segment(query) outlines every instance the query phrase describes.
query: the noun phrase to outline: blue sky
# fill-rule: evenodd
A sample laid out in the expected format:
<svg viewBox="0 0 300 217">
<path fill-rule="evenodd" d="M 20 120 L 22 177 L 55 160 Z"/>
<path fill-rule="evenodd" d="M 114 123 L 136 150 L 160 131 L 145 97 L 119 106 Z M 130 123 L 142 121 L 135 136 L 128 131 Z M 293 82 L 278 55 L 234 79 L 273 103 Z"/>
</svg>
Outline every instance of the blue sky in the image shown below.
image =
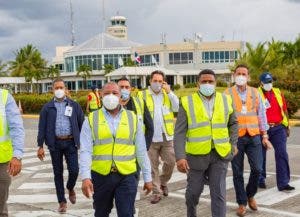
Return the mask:
<svg viewBox="0 0 300 217">
<path fill-rule="evenodd" d="M 225 40 L 244 40 L 254 43 L 269 40 L 273 37 L 277 40 L 283 40 L 288 41 L 293 40 L 300 34 L 300 0 L 213 0 L 207 1 L 199 0 L 105 0 L 107 26 L 110 16 L 118 14 L 128 17 L 129 40 L 147 44 L 160 43 L 160 36 L 162 32 L 166 33 L 167 43 L 182 41 L 185 37 L 193 37 L 193 33 L 200 33 L 205 41 L 220 40 L 223 34 Z M 69 0 L 0 0 L 0 59 L 6 61 L 14 58 L 13 52 L 29 43 L 37 47 L 42 53 L 43 57 L 50 61 L 55 53 L 55 46 L 71 44 L 70 27 L 70 18 Z M 75 38 L 77 45 L 102 31 L 102 0 L 72 0 L 74 13 Z"/>
</svg>

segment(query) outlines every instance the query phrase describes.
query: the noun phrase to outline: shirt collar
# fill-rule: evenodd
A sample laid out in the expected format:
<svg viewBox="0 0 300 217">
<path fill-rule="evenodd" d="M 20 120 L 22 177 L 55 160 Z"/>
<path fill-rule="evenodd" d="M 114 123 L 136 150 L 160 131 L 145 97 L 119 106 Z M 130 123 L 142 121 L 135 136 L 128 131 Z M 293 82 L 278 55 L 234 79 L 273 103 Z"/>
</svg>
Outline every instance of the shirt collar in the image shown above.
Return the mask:
<svg viewBox="0 0 300 217">
<path fill-rule="evenodd" d="M 118 117 L 125 109 L 122 107 L 124 106 L 119 105 L 119 111 L 117 115 Z M 103 106 L 102 108 L 105 114 L 109 115 L 110 117 L 111 115 L 107 109 Z"/>
<path fill-rule="evenodd" d="M 150 86 L 148 86 L 148 89 L 151 95 L 158 95 L 162 94 L 162 88 L 161 90 L 158 94 L 154 93 Z"/>
<path fill-rule="evenodd" d="M 54 97 L 54 102 L 59 102 L 57 103 L 63 102 L 67 102 L 67 97 L 65 96 L 63 100 L 64 101 L 59 101 L 55 98 L 57 97 Z"/>
<path fill-rule="evenodd" d="M 214 99 L 216 94 L 216 91 L 214 92 L 210 99 L 206 98 L 205 96 L 200 93 L 200 91 L 197 91 L 197 92 L 201 99 L 206 101 L 210 101 Z"/>
</svg>

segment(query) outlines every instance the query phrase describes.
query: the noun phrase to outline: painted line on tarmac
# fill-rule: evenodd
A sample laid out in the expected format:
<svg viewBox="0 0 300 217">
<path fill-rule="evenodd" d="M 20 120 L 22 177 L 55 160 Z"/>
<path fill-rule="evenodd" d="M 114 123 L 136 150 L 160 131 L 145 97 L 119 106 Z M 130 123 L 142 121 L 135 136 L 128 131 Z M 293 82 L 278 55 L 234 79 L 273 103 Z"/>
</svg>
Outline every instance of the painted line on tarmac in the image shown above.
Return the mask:
<svg viewBox="0 0 300 217">
<path fill-rule="evenodd" d="M 264 212 L 272 214 L 281 215 L 285 216 L 286 217 L 300 217 L 300 214 L 294 213 L 289 212 L 280 210 L 273 209 L 261 207 L 259 207 L 259 211 L 257 212 Z M 185 195 L 180 194 L 176 193 L 169 193 L 169 197 L 177 198 L 181 199 L 185 199 Z M 226 204 L 228 207 L 232 207 L 236 208 L 237 206 L 237 204 L 232 202 L 226 202 Z M 200 201 L 208 203 L 211 203 L 211 201 L 210 199 L 202 198 L 200 196 Z"/>
</svg>

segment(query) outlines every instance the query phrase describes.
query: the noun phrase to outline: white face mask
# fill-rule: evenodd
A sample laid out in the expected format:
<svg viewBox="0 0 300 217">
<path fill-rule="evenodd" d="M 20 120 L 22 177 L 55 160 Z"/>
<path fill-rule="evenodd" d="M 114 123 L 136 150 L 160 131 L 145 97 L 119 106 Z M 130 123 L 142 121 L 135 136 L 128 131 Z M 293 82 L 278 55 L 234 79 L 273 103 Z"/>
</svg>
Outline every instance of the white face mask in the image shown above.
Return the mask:
<svg viewBox="0 0 300 217">
<path fill-rule="evenodd" d="M 105 95 L 102 100 L 103 104 L 104 107 L 108 110 L 114 110 L 119 104 L 119 97 L 115 95 L 111 94 L 107 95 Z"/>
<path fill-rule="evenodd" d="M 161 88 L 162 88 L 162 84 L 161 84 L 157 82 L 152 82 L 150 86 L 151 86 L 151 89 L 155 92 L 160 92 Z"/>
<path fill-rule="evenodd" d="M 200 88 L 199 89 L 201 93 L 205 96 L 207 96 L 207 97 L 212 95 L 215 91 L 215 85 L 206 83 L 207 84 L 200 84 Z"/>
<path fill-rule="evenodd" d="M 246 84 L 247 82 L 247 77 L 242 75 L 239 75 L 235 77 L 235 83 L 240 86 L 242 86 Z"/>
<path fill-rule="evenodd" d="M 63 89 L 58 89 L 54 91 L 54 94 L 57 99 L 62 99 L 65 95 L 65 90 Z"/>
<path fill-rule="evenodd" d="M 263 89 L 266 91 L 271 91 L 273 86 L 272 87 L 272 83 L 266 83 L 268 84 L 263 84 Z"/>
</svg>

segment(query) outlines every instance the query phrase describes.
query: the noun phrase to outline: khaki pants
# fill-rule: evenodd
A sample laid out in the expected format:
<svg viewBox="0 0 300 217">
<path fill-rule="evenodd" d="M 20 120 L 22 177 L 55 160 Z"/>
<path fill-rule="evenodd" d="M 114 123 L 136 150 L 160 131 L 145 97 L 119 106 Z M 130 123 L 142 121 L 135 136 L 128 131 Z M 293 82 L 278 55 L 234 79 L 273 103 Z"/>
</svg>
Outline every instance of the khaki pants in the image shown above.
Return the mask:
<svg viewBox="0 0 300 217">
<path fill-rule="evenodd" d="M 9 192 L 9 188 L 11 181 L 11 177 L 8 175 L 7 170 L 8 163 L 0 163 L 0 217 L 8 217 L 7 203 L 6 203 L 8 198 Z"/>
<path fill-rule="evenodd" d="M 153 194 L 160 194 L 161 192 L 160 187 L 161 185 L 166 186 L 172 175 L 175 164 L 175 155 L 173 145 L 173 141 L 167 141 L 164 135 L 163 137 L 164 141 L 162 142 L 152 142 L 149 149 L 148 153 L 151 164 L 153 184 Z M 159 162 L 160 164 L 159 156 L 163 162 L 162 171 L 161 175 L 159 175 Z"/>
</svg>

